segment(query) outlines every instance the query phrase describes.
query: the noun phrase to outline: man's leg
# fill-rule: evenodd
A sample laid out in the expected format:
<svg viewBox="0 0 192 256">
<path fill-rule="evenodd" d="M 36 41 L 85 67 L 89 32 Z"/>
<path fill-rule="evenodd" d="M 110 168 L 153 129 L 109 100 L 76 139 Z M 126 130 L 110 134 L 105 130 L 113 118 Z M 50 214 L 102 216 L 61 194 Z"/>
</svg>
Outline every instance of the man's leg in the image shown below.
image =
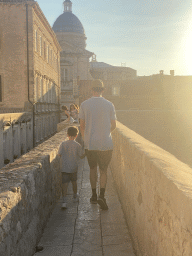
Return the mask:
<svg viewBox="0 0 192 256">
<path fill-rule="evenodd" d="M 106 187 L 107 181 L 107 169 L 101 170 L 103 169 L 99 169 L 100 173 L 100 196 L 104 197 Z"/>
<path fill-rule="evenodd" d="M 100 188 L 104 188 L 105 189 L 106 188 L 107 180 L 107 169 L 104 170 L 100 169 L 99 168 L 100 174 Z"/>
<path fill-rule="evenodd" d="M 97 195 L 96 191 L 97 179 L 97 166 L 96 166 L 92 168 L 90 168 L 90 180 L 92 191 L 92 197 L 90 198 L 90 202 L 96 204 L 97 202 Z"/>
<path fill-rule="evenodd" d="M 90 169 L 90 182 L 92 190 L 92 197 L 90 198 L 90 202 L 93 203 L 97 203 L 97 195 L 96 191 L 97 179 L 97 152 L 92 150 L 86 150 L 86 154 L 88 162 Z"/>
<path fill-rule="evenodd" d="M 97 179 L 97 166 L 96 166 L 92 168 L 90 168 L 90 181 L 92 189 L 96 189 Z"/>
<path fill-rule="evenodd" d="M 107 172 L 108 166 L 110 162 L 112 155 L 112 150 L 107 150 L 109 151 L 99 151 L 98 155 L 98 159 L 100 174 L 100 194 L 98 199 L 98 203 L 103 210 L 107 210 L 108 208 L 106 201 L 105 197 L 104 199 L 105 193 L 105 192 L 107 181 Z"/>
</svg>

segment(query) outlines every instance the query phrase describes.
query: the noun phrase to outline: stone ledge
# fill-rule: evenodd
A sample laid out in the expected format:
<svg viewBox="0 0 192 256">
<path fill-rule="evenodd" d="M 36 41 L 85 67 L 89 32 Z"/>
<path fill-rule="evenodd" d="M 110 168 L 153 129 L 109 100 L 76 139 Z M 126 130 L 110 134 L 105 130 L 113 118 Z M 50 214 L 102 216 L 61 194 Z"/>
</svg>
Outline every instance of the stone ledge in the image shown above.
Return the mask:
<svg viewBox="0 0 192 256">
<path fill-rule="evenodd" d="M 63 130 L 64 129 L 65 129 L 70 126 L 74 126 L 78 127 L 79 125 L 79 123 L 71 123 L 64 121 L 57 124 L 57 132 L 59 132 Z"/>
<path fill-rule="evenodd" d="M 62 141 L 66 140 L 66 130 L 63 130 L 52 137 L 40 145 L 18 159 L 13 163 L 9 164 L 0 170 L 0 255 L 12 255 L 14 252 L 14 256 L 30 256 L 34 254 L 35 247 L 39 240 L 47 219 L 51 213 L 52 209 L 59 198 L 61 193 L 61 188 L 60 184 L 61 180 L 60 173 L 60 161 L 57 155 L 58 149 Z"/>
<path fill-rule="evenodd" d="M 192 169 L 169 153 L 145 139 L 118 122 L 116 130 L 112 133 L 114 146 L 114 150 L 111 165 L 112 172 L 114 177 L 128 225 L 134 242 L 135 249 L 139 255 L 157 256 L 172 255 L 181 255 L 190 256 L 192 249 L 191 245 L 192 227 L 192 218 L 191 214 L 192 210 Z"/>
</svg>

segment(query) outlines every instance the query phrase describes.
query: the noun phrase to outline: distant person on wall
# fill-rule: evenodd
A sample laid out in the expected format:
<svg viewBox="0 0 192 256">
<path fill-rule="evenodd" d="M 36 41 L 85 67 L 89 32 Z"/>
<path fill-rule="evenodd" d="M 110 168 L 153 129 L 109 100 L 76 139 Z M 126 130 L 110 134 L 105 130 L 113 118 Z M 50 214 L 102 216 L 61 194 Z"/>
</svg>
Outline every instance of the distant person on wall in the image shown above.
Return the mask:
<svg viewBox="0 0 192 256">
<path fill-rule="evenodd" d="M 71 104 L 70 107 L 70 116 L 75 120 L 73 121 L 78 122 L 78 116 L 79 112 L 78 107 L 76 104 Z"/>
<path fill-rule="evenodd" d="M 62 106 L 62 116 L 66 116 L 68 118 L 64 121 L 69 122 L 70 118 L 70 114 L 68 109 L 67 106 L 63 105 L 65 106 Z"/>
<path fill-rule="evenodd" d="M 61 157 L 61 162 L 62 182 L 62 204 L 61 208 L 65 209 L 67 206 L 66 199 L 68 186 L 69 182 L 72 182 L 73 190 L 73 197 L 74 201 L 78 201 L 77 185 L 77 181 L 78 161 L 81 159 L 85 157 L 81 145 L 75 141 L 76 138 L 78 133 L 78 129 L 75 127 L 69 127 L 67 132 L 68 140 L 63 142 L 60 146 L 58 153 L 58 156 Z"/>
<path fill-rule="evenodd" d="M 113 145 L 112 140 L 111 133 L 116 127 L 116 115 L 114 105 L 109 101 L 103 98 L 102 95 L 104 88 L 103 82 L 98 79 L 92 82 L 92 93 L 93 97 L 85 101 L 81 104 L 79 113 L 80 123 L 80 128 L 82 136 L 84 140 L 84 146 L 88 161 L 90 169 L 90 181 L 92 189 L 92 196 L 90 199 L 90 203 L 98 203 L 103 210 L 107 210 L 108 208 L 105 197 L 105 190 L 107 182 L 107 169 L 111 159 L 112 155 Z M 99 166 L 100 178 L 100 194 L 97 198 L 96 188 L 97 178 L 97 165 Z"/>
<path fill-rule="evenodd" d="M 73 117 L 71 116 L 70 112 L 67 107 L 68 106 L 62 106 L 62 110 L 64 113 L 64 114 L 67 118 L 68 119 L 64 120 L 64 122 L 72 124 L 74 121 Z"/>
<path fill-rule="evenodd" d="M 79 116 L 78 118 L 79 110 L 79 106 L 76 104 L 71 104 L 70 107 L 70 111 L 71 119 L 72 117 L 74 121 L 72 122 L 75 123 L 79 123 Z M 78 135 L 76 139 L 77 142 L 83 146 L 83 142 L 81 134 L 79 127 L 78 126 L 79 131 Z"/>
</svg>

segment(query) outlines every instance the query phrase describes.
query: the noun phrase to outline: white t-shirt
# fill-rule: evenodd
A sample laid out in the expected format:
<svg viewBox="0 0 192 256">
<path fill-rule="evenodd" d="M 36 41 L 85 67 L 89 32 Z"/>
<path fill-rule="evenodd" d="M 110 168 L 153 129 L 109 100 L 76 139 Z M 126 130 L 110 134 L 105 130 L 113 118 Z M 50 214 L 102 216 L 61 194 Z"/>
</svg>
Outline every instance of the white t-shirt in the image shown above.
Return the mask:
<svg viewBox="0 0 192 256">
<path fill-rule="evenodd" d="M 62 142 L 62 143 L 59 148 L 58 154 L 61 155 L 61 172 L 72 173 L 77 172 L 78 168 L 78 163 L 80 159 L 80 158 L 83 154 L 83 152 L 82 148 L 80 144 L 73 140 L 69 140 Z"/>
<path fill-rule="evenodd" d="M 110 129 L 111 129 L 111 120 L 116 120 L 116 115 L 114 106 L 111 102 L 107 100 L 102 97 L 93 97 L 81 103 L 79 114 L 79 118 L 85 120 L 84 144 L 84 148 L 90 150 L 100 150 L 102 151 L 109 150 L 113 149 L 113 145 L 112 140 Z"/>
</svg>

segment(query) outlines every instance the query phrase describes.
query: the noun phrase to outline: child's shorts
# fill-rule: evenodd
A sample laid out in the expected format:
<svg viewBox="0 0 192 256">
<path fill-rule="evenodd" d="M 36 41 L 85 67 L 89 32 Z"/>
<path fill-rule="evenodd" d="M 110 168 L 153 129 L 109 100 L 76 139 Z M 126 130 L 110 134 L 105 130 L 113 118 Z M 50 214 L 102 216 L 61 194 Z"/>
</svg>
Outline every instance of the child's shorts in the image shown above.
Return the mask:
<svg viewBox="0 0 192 256">
<path fill-rule="evenodd" d="M 77 172 L 72 173 L 68 173 L 62 172 L 62 183 L 69 183 L 71 181 L 72 182 L 77 181 Z"/>
</svg>

